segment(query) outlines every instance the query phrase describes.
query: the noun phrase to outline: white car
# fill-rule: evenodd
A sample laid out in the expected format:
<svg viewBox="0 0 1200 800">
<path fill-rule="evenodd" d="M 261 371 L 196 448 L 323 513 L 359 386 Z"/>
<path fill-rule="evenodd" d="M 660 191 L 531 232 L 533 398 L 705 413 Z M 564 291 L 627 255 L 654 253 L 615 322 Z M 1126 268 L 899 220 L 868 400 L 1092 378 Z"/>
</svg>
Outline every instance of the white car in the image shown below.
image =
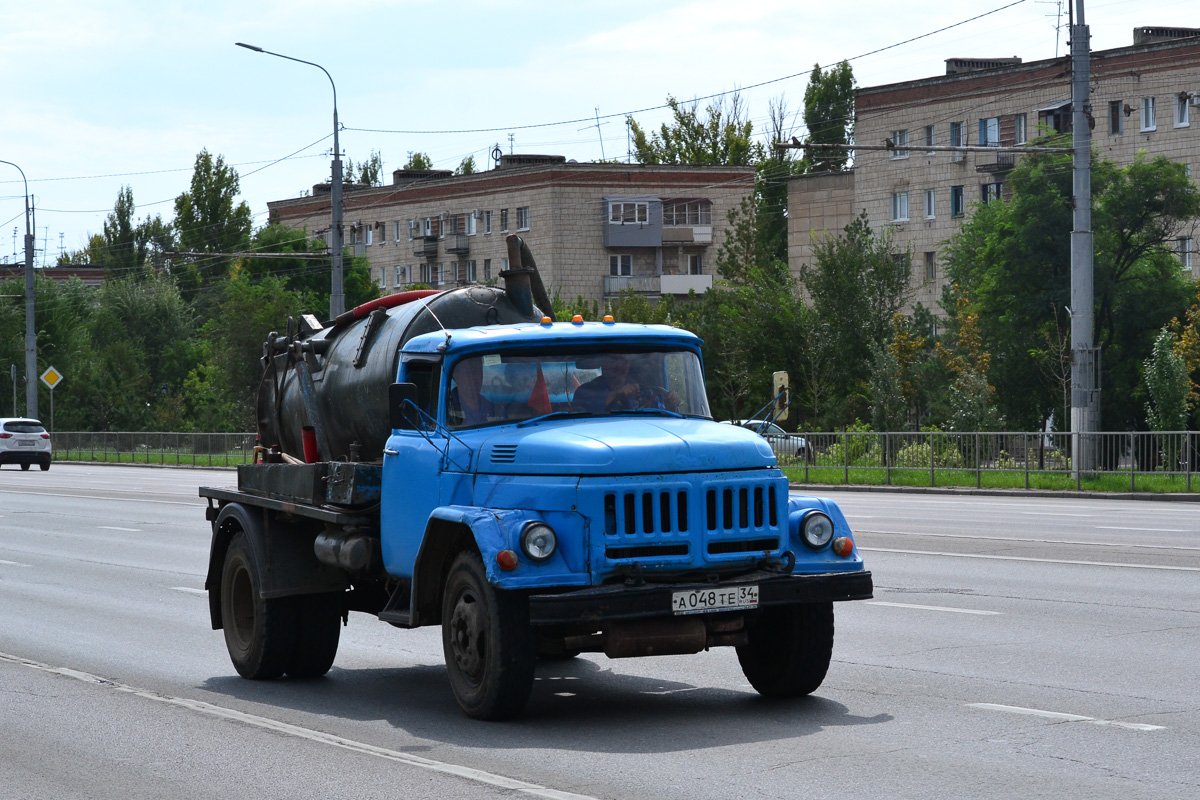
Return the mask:
<svg viewBox="0 0 1200 800">
<path fill-rule="evenodd" d="M 757 419 L 731 420 L 724 422 L 747 428 L 758 433 L 771 444 L 772 450 L 778 455 L 790 456 L 799 459 L 805 459 L 809 456 L 808 445 L 806 439 L 796 434 L 787 432 L 776 424 Z"/>
<path fill-rule="evenodd" d="M 0 465 L 9 464 L 19 464 L 22 470 L 28 470 L 32 464 L 38 464 L 41 470 L 45 471 L 50 469 L 52 451 L 50 436 L 38 420 L 26 418 L 0 418 Z"/>
</svg>

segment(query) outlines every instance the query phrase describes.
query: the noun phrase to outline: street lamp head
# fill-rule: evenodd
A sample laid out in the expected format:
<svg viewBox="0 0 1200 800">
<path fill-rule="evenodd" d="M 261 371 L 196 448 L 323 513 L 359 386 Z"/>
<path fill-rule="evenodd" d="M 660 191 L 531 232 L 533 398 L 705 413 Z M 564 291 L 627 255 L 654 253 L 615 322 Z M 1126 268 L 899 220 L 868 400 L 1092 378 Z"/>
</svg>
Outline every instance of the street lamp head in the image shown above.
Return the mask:
<svg viewBox="0 0 1200 800">
<path fill-rule="evenodd" d="M 236 46 L 242 47 L 256 52 L 263 52 L 263 48 L 253 45 L 239 42 L 235 42 Z"/>
</svg>

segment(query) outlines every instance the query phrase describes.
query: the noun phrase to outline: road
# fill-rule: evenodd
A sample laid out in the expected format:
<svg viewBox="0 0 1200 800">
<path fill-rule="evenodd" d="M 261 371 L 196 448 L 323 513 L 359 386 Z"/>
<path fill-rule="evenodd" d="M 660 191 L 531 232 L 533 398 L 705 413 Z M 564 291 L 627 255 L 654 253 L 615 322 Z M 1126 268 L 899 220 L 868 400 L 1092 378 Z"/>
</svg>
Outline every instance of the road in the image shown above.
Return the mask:
<svg viewBox="0 0 1200 800">
<path fill-rule="evenodd" d="M 462 717 L 450 694 L 437 630 L 399 631 L 363 615 L 352 615 L 334 669 L 325 680 L 257 683 L 236 678 L 219 632 L 210 630 L 203 587 L 209 533 L 196 487 L 233 483 L 231 472 L 56 464 L 50 472 L 0 471 L 0 798 L 248 798 L 485 797 L 710 798 L 755 797 L 1189 798 L 1200 795 L 1200 635 L 1200 506 L 1181 503 L 831 492 L 847 513 L 876 582 L 876 600 L 838 606 L 834 664 L 816 696 L 786 703 L 763 701 L 746 683 L 730 648 L 693 656 L 611 661 L 597 655 L 541 666 L 526 718 L 510 723 L 479 723 Z"/>
</svg>

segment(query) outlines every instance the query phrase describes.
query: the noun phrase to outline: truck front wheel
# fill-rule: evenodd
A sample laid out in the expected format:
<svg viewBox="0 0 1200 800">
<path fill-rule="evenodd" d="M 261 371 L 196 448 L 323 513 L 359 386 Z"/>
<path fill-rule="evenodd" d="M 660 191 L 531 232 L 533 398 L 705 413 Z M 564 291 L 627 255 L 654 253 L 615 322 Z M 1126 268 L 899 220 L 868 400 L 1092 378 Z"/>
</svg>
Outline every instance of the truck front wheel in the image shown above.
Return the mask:
<svg viewBox="0 0 1200 800">
<path fill-rule="evenodd" d="M 221 583 L 221 607 L 222 625 L 229 654 L 236 671 L 245 678 L 259 680 L 279 678 L 287 669 L 296 645 L 298 627 L 293 598 L 263 599 L 260 595 L 260 573 L 245 534 L 240 532 L 231 539 L 226 552 Z"/>
<path fill-rule="evenodd" d="M 822 684 L 831 660 L 834 635 L 834 619 L 832 602 L 768 608 L 758 611 L 748 630 L 748 644 L 735 648 L 744 674 L 756 691 L 766 696 L 779 697 L 797 697 L 811 694 Z"/>
<path fill-rule="evenodd" d="M 523 710 L 532 689 L 536 652 L 529 620 L 527 598 L 497 589 L 487 581 L 482 562 L 475 552 L 464 552 L 455 557 L 450 568 L 442 601 L 443 648 L 452 690 L 459 705 L 468 716 L 479 719 L 496 720 L 514 717 Z"/>
</svg>

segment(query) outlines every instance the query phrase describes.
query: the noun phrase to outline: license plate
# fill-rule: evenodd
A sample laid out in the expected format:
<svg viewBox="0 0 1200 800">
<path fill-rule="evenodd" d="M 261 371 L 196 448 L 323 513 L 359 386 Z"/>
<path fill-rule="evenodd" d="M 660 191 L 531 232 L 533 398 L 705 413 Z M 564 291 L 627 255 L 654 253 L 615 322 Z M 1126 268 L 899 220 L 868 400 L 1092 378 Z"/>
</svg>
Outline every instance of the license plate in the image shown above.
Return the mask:
<svg viewBox="0 0 1200 800">
<path fill-rule="evenodd" d="M 752 608 L 756 608 L 759 600 L 759 587 L 755 585 L 740 585 L 727 587 L 675 592 L 672 595 L 672 610 L 675 615 L 705 613 Z"/>
<path fill-rule="evenodd" d="M 36 446 L 37 442 L 33 440 L 20 440 L 16 443 L 21 447 L 32 447 Z"/>
</svg>

